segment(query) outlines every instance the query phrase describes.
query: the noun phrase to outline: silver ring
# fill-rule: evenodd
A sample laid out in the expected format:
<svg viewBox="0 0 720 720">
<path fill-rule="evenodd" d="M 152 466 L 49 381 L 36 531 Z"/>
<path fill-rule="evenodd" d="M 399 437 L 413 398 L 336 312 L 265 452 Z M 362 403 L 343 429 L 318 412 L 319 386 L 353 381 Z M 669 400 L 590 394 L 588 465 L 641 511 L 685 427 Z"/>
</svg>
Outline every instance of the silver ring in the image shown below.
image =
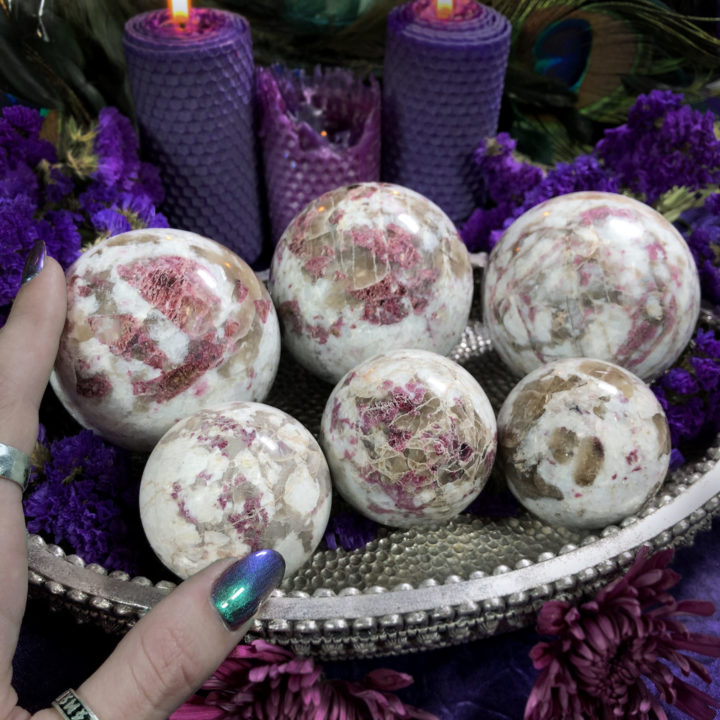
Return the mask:
<svg viewBox="0 0 720 720">
<path fill-rule="evenodd" d="M 29 475 L 30 458 L 26 454 L 13 447 L 0 443 L 0 476 L 18 483 L 24 492 Z"/>
<path fill-rule="evenodd" d="M 88 708 L 72 689 L 68 689 L 52 702 L 52 707 L 56 709 L 64 720 L 99 720 L 95 714 Z"/>
</svg>

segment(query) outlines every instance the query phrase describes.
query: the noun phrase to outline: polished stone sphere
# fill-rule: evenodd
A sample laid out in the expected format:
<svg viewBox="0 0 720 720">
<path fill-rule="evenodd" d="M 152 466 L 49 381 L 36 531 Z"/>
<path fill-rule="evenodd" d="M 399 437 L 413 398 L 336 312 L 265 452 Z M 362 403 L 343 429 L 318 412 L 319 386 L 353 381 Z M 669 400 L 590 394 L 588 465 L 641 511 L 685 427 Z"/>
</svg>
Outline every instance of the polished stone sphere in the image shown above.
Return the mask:
<svg viewBox="0 0 720 720">
<path fill-rule="evenodd" d="M 439 207 L 414 191 L 391 184 L 363 183 L 338 188 L 319 197 L 302 210 L 286 229 L 275 250 L 271 266 L 269 288 L 282 324 L 283 344 L 299 363 L 322 379 L 335 383 L 358 362 L 383 350 L 411 347 L 447 354 L 457 344 L 468 321 L 473 289 L 473 279 L 469 256 L 452 222 Z"/>
<path fill-rule="evenodd" d="M 521 380 L 509 394 L 498 415 L 498 460 L 512 492 L 527 510 L 550 524 L 592 529 L 603 528 L 637 512 L 660 489 L 668 469 L 671 449 L 669 431 L 664 411 L 648 386 L 636 376 L 621 367 L 601 360 L 573 358 L 553 362 L 534 371 Z"/>
<path fill-rule="evenodd" d="M 496 425 L 494 413 L 483 389 L 465 369 L 447 358 L 431 352 L 410 349 L 387 352 L 369 359 L 354 368 L 335 387 L 328 400 L 322 417 L 320 441 L 329 464 L 335 486 L 344 499 L 362 514 L 386 525 L 400 527 L 427 525 L 448 520 L 458 514 L 477 497 L 487 481 L 496 454 Z"/>
<path fill-rule="evenodd" d="M 117 445 L 136 450 L 150 450 L 163 434 L 178 420 L 203 407 L 232 400 L 263 400 L 274 381 L 280 357 L 280 336 L 277 316 L 265 286 L 245 262 L 221 244 L 195 234 L 173 229 L 146 229 L 129 232 L 101 241 L 83 254 L 67 271 L 68 297 L 67 317 L 51 382 L 56 394 L 76 421 Z"/>
<path fill-rule="evenodd" d="M 331 485 L 329 471 L 321 450 L 313 436 L 301 423 L 277 408 L 257 403 L 235 402 L 200 411 L 180 421 L 167 432 L 153 450 L 144 469 L 140 490 L 140 514 L 147 539 L 160 560 L 179 577 L 186 578 L 220 558 L 244 556 L 253 551 L 269 548 L 282 554 L 286 564 L 286 576 L 293 574 L 311 555 L 321 540 L 329 518 L 331 502 Z"/>
<path fill-rule="evenodd" d="M 697 269 L 689 248 L 679 232 L 653 208 L 625 196 L 600 192 L 580 192 L 553 198 L 527 211 L 510 226 L 491 253 L 484 278 L 483 318 L 494 347 L 509 369 L 519 377 L 548 362 L 565 357 L 594 357 L 621 365 L 645 380 L 657 377 L 675 361 L 690 340 L 699 315 L 700 289 Z"/>
</svg>

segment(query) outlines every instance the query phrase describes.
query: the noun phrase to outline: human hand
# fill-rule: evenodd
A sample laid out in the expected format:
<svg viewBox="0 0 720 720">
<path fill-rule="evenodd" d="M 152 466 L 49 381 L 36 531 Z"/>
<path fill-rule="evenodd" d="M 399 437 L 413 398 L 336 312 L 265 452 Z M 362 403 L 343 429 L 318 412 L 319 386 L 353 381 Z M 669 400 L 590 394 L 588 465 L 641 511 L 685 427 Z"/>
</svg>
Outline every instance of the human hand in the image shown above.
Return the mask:
<svg viewBox="0 0 720 720">
<path fill-rule="evenodd" d="M 163 720 L 203 683 L 244 635 L 261 603 L 283 578 L 284 565 L 281 555 L 271 550 L 262 550 L 238 561 L 220 560 L 181 584 L 126 635 L 106 662 L 75 691 L 83 704 L 72 710 L 44 709 L 31 716 L 37 720 L 57 720 L 61 717 L 77 720 L 95 720 L 86 708 L 101 720 Z M 0 331 L 0 443 L 28 456 L 34 447 L 38 429 L 38 409 L 55 357 L 66 314 L 66 290 L 63 269 L 51 258 L 46 258 L 44 244 L 40 242 L 33 248 L 23 275 L 23 282 L 5 326 Z M 0 720 L 27 720 L 31 714 L 17 705 L 18 697 L 12 687 L 12 662 L 27 597 L 27 557 L 21 486 L 17 480 L 0 477 L 0 643 Z"/>
</svg>

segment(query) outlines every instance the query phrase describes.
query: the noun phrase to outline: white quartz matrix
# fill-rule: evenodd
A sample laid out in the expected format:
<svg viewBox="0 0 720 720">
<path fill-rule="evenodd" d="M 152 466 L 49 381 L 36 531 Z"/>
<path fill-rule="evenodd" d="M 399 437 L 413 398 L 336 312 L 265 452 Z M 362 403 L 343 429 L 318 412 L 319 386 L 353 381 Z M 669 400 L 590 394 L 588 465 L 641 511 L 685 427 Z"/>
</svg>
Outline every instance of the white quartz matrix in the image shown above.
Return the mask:
<svg viewBox="0 0 720 720">
<path fill-rule="evenodd" d="M 519 377 L 547 362 L 565 357 L 595 357 L 619 364 L 645 380 L 657 377 L 675 361 L 689 342 L 699 315 L 700 289 L 697 268 L 686 243 L 678 231 L 653 208 L 617 193 L 581 192 L 553 198 L 527 211 L 510 226 L 491 253 L 486 272 L 483 299 L 483 317 L 495 349 L 508 367 Z"/>
<path fill-rule="evenodd" d="M 413 347 L 446 354 L 457 344 L 468 321 L 473 289 L 473 279 L 468 253 L 452 222 L 438 206 L 414 191 L 392 184 L 364 183 L 338 188 L 317 198 L 295 217 L 279 241 L 272 260 L 269 288 L 279 314 L 283 332 L 283 342 L 298 362 L 324 380 L 335 383 L 358 362 L 385 349 Z"/>
<path fill-rule="evenodd" d="M 220 558 L 244 556 L 253 551 L 268 548 L 281 552 L 286 563 L 286 576 L 295 572 L 312 554 L 322 537 L 329 518 L 331 502 L 331 485 L 328 467 L 317 441 L 301 423 L 277 408 L 250 402 L 236 402 L 200 411 L 176 424 L 164 435 L 151 454 L 144 470 L 140 490 L 141 521 L 150 545 L 163 563 L 183 579 Z"/>
<path fill-rule="evenodd" d="M 342 496 L 361 513 L 383 524 L 400 527 L 431 524 L 453 518 L 476 498 L 486 483 L 495 459 L 497 438 L 495 415 L 483 389 L 465 369 L 443 356 L 423 350 L 395 350 L 370 358 L 350 371 L 332 391 L 322 416 L 320 440 L 330 467 L 334 484 Z"/>
<path fill-rule="evenodd" d="M 176 421 L 200 408 L 233 400 L 263 400 L 274 380 L 280 358 L 280 336 L 278 320 L 268 292 L 249 266 L 233 252 L 213 241 L 190 232 L 171 229 L 143 229 L 122 234 L 100 242 L 82 255 L 67 271 L 68 297 L 67 318 L 51 383 L 57 395 L 76 420 L 117 445 L 137 450 L 149 450 Z"/>
<path fill-rule="evenodd" d="M 637 377 L 619 366 L 600 360 L 579 358 L 560 360 L 537 369 L 523 379 L 509 394 L 498 415 L 498 458 L 512 492 L 530 512 L 551 524 L 585 528 L 602 528 L 638 511 L 659 489 L 667 473 L 671 449 L 669 432 L 664 412 L 651 390 Z"/>
</svg>

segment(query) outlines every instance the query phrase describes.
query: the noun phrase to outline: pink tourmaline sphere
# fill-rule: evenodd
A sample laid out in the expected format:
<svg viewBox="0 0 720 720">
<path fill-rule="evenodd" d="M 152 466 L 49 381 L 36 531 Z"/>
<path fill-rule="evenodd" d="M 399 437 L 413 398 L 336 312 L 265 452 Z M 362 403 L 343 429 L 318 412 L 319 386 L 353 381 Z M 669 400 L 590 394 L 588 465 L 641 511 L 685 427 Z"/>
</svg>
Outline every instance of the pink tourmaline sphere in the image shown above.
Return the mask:
<svg viewBox="0 0 720 720">
<path fill-rule="evenodd" d="M 447 355 L 458 342 L 468 321 L 473 289 L 473 278 L 468 253 L 449 217 L 436 205 L 412 190 L 385 183 L 364 183 L 346 186 L 321 195 L 296 216 L 278 243 L 272 260 L 269 287 L 282 324 L 284 345 L 299 363 L 325 381 L 336 382 L 356 364 L 382 350 L 414 347 Z"/>
<path fill-rule="evenodd" d="M 280 348 L 279 326 L 271 299 L 261 281 L 244 261 L 222 245 L 193 233 L 171 229 L 144 229 L 125 233 L 102 241 L 86 252 L 67 270 L 68 313 L 51 382 L 63 405 L 78 422 L 117 445 L 136 450 L 149 450 L 174 423 L 205 406 L 235 400 L 263 400 L 269 391 L 279 364 Z"/>
<path fill-rule="evenodd" d="M 645 380 L 655 378 L 674 363 L 691 338 L 699 315 L 700 289 L 697 268 L 684 238 L 665 218 L 649 206 L 622 195 L 599 192 L 580 192 L 553 198 L 527 211 L 508 228 L 490 255 L 484 281 L 483 318 L 494 347 L 504 362 L 519 377 L 550 361 L 570 357 L 592 357 L 619 364 Z"/>
<path fill-rule="evenodd" d="M 330 468 L 334 485 L 345 500 L 361 513 L 385 525 L 400 527 L 427 525 L 448 520 L 457 515 L 478 496 L 486 483 L 494 462 L 497 438 L 495 417 L 487 396 L 476 380 L 460 365 L 438 354 L 416 349 L 401 349 L 377 355 L 356 366 L 334 388 L 325 407 L 321 424 L 320 441 Z"/>
</svg>

